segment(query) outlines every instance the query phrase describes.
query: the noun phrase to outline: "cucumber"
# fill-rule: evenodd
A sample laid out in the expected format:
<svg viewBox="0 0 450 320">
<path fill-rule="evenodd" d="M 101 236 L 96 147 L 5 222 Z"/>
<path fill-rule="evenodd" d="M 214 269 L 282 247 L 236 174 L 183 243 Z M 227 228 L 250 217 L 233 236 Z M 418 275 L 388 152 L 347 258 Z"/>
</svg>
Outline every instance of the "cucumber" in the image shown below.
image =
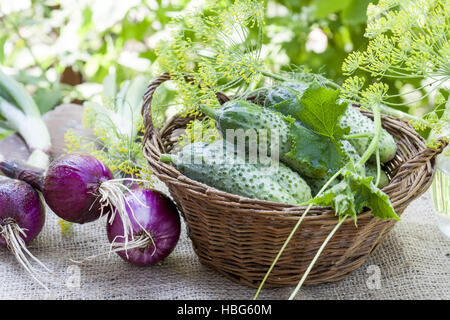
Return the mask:
<svg viewBox="0 0 450 320">
<path fill-rule="evenodd" d="M 357 163 L 361 158 L 361 157 L 354 147 L 350 142 L 346 140 L 342 140 L 341 142 L 342 142 L 343 149 L 353 162 L 353 163 Z M 364 174 L 364 172 L 361 172 L 361 174 Z"/>
<path fill-rule="evenodd" d="M 271 109 L 284 115 L 293 117 L 297 121 L 301 122 L 300 117 L 303 107 L 300 101 L 303 94 L 307 89 L 319 86 L 315 83 L 297 82 L 286 82 L 282 84 L 269 87 L 266 91 L 266 95 L 264 101 L 264 107 Z"/>
<path fill-rule="evenodd" d="M 373 183 L 376 183 L 377 169 L 376 165 L 368 163 L 366 165 L 366 176 L 374 178 Z M 380 173 L 380 178 L 379 183 L 377 187 L 380 189 L 381 189 L 388 185 L 389 183 L 389 179 L 386 173 L 385 173 L 382 169 Z"/>
<path fill-rule="evenodd" d="M 315 133 L 311 130 L 301 125 L 300 123 L 271 110 L 247 101 L 237 100 L 233 100 L 224 104 L 222 108 L 218 110 L 210 108 L 206 106 L 201 106 L 201 111 L 208 116 L 216 120 L 216 126 L 224 137 L 231 143 L 235 143 L 235 136 L 229 134 L 229 130 L 235 133 L 240 129 L 242 133 L 247 132 L 253 132 L 257 137 L 255 142 L 251 144 L 247 134 L 245 137 L 245 146 L 247 150 L 252 147 L 259 151 L 263 148 L 278 150 L 279 160 L 300 174 L 315 178 L 323 177 L 338 170 L 343 164 L 343 157 L 336 148 L 330 139 Z M 274 129 L 277 132 L 279 137 L 277 146 L 270 146 L 270 137 Z M 268 137 L 266 141 L 262 137 L 262 133 Z"/>
<path fill-rule="evenodd" d="M 277 105 L 282 103 L 286 106 L 282 109 L 284 110 L 291 105 L 297 107 L 298 105 L 298 98 L 310 87 L 311 83 L 297 82 L 286 82 L 281 85 L 276 85 L 268 88 L 265 93 L 264 106 L 269 108 Z M 281 112 L 287 114 L 292 114 L 289 112 Z"/>
<path fill-rule="evenodd" d="M 290 124 L 284 120 L 282 116 L 268 109 L 265 109 L 258 105 L 244 100 L 231 100 L 223 105 L 221 109 L 215 110 L 202 106 L 201 108 L 204 113 L 216 120 L 216 127 L 221 132 L 223 137 L 231 143 L 235 144 L 235 135 L 239 129 L 249 132 L 255 132 L 257 140 L 256 143 L 259 147 L 263 143 L 267 143 L 267 150 L 271 150 L 271 135 L 275 129 L 279 136 L 279 154 L 284 154 L 290 151 L 291 145 L 289 134 Z M 245 139 L 247 150 L 251 142 L 249 136 L 246 134 Z M 264 131 L 267 135 L 267 140 L 263 140 L 260 129 L 264 129 Z M 230 130 L 228 134 L 226 130 Z"/>
<path fill-rule="evenodd" d="M 161 155 L 161 161 L 174 163 L 180 172 L 192 179 L 227 192 L 251 198 L 298 205 L 311 199 L 311 190 L 305 181 L 295 172 L 281 164 L 277 167 L 264 166 L 260 164 L 253 164 L 238 156 L 234 145 L 223 140 L 219 140 L 209 144 L 199 142 L 187 145 L 175 155 Z"/>
<path fill-rule="evenodd" d="M 315 196 L 325 184 L 329 179 L 332 175 L 328 175 L 321 178 L 314 178 L 303 176 L 303 177 L 310 187 L 313 196 Z M 342 142 L 343 148 L 347 155 L 352 159 L 353 163 L 355 163 L 359 161 L 361 157 L 360 156 L 352 145 L 348 141 L 344 140 Z M 336 184 L 341 180 L 336 179 L 330 183 L 330 188 Z M 364 167 L 360 169 L 360 173 L 363 174 L 366 172 Z"/>
<path fill-rule="evenodd" d="M 352 107 L 348 107 L 346 111 L 342 117 L 340 122 L 343 127 L 350 127 L 350 134 L 355 134 L 374 133 L 374 124 L 372 120 L 364 115 L 356 108 Z M 395 139 L 384 129 L 382 129 L 379 144 L 380 162 L 385 163 L 393 159 L 397 150 L 397 145 Z M 371 138 L 360 138 L 356 139 L 350 139 L 349 141 L 355 148 L 360 155 L 364 153 L 370 142 Z M 376 160 L 374 153 L 369 160 L 374 164 Z"/>
<path fill-rule="evenodd" d="M 304 177 L 304 178 L 308 184 L 311 190 L 312 195 L 314 198 L 321 189 L 327 182 L 329 179 L 329 177 L 325 177 L 317 179 L 312 178 L 308 177 Z M 340 182 L 340 179 L 334 179 L 330 184 L 329 188 L 330 188 Z"/>
<path fill-rule="evenodd" d="M 296 172 L 292 170 L 286 166 L 282 163 L 278 163 L 278 168 L 276 173 L 271 176 L 275 182 L 279 183 L 284 189 L 288 190 L 289 194 L 295 198 L 301 203 L 305 202 L 311 199 L 312 197 L 310 188 L 306 181 Z"/>
</svg>

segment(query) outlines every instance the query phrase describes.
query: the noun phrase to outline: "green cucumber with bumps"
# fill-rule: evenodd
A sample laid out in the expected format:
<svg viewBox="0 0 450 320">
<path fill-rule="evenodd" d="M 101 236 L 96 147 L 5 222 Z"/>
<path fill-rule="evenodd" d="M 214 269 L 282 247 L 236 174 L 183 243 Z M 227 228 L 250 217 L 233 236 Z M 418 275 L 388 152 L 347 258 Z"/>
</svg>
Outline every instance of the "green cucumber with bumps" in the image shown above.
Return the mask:
<svg viewBox="0 0 450 320">
<path fill-rule="evenodd" d="M 248 101 L 242 100 L 231 100 L 223 105 L 220 109 L 216 110 L 205 106 L 201 106 L 202 112 L 215 120 L 218 129 L 224 138 L 229 139 L 229 142 L 235 143 L 235 136 L 236 130 L 243 130 L 243 133 L 248 130 L 256 133 L 257 140 L 257 144 L 263 143 L 267 143 L 267 150 L 270 151 L 271 134 L 276 132 L 279 137 L 279 151 L 280 155 L 289 152 L 291 148 L 291 143 L 289 135 L 290 123 L 285 120 L 283 116 Z M 266 134 L 267 140 L 261 140 L 260 129 L 264 129 L 264 133 Z M 246 135 L 246 144 L 248 148 L 249 139 Z M 231 135 L 226 134 L 228 130 L 231 130 Z"/>
<path fill-rule="evenodd" d="M 209 144 L 201 142 L 189 144 L 179 151 L 177 155 L 164 154 L 160 156 L 161 161 L 173 163 L 187 177 L 223 191 L 255 199 L 298 205 L 311 199 L 311 190 L 305 181 L 295 172 L 278 162 L 276 167 L 270 168 L 270 166 L 250 163 L 236 154 L 235 146 L 223 140 L 219 140 Z"/>
<path fill-rule="evenodd" d="M 372 120 L 360 112 L 359 109 L 352 107 L 348 107 L 346 111 L 342 117 L 340 122 L 343 127 L 350 127 L 350 135 L 361 134 L 370 134 L 374 132 L 374 124 Z M 394 158 L 397 150 L 397 145 L 395 139 L 384 129 L 382 129 L 380 138 L 379 147 L 380 160 L 382 163 L 386 163 Z M 348 140 L 355 148 L 360 155 L 362 155 L 370 144 L 371 138 L 363 137 L 365 138 L 350 139 Z M 369 160 L 373 163 L 377 162 L 374 154 Z"/>
<path fill-rule="evenodd" d="M 261 147 L 265 142 L 267 151 L 277 146 L 270 145 L 272 132 L 277 132 L 279 137 L 278 142 L 279 159 L 285 164 L 302 175 L 317 178 L 323 177 L 336 171 L 343 165 L 342 157 L 330 139 L 315 133 L 311 130 L 303 126 L 292 118 L 286 117 L 281 114 L 247 101 L 239 100 L 233 100 L 226 103 L 219 109 L 215 109 L 205 106 L 201 106 L 202 112 L 216 121 L 216 126 L 221 133 L 229 142 L 234 143 L 235 135 L 230 136 L 229 131 L 236 133 L 236 130 L 242 130 L 241 133 L 252 132 L 256 133 L 257 139 L 256 144 L 251 144 L 247 138 L 250 135 L 246 135 L 246 148 L 250 145 L 255 145 Z M 267 141 L 261 138 L 264 131 Z"/>
<path fill-rule="evenodd" d="M 369 163 L 367 163 L 366 166 L 366 176 L 369 177 L 373 177 L 373 183 L 377 182 L 376 181 L 377 173 L 377 169 L 376 165 Z M 380 178 L 379 182 L 377 186 L 380 190 L 381 189 L 388 185 L 390 181 L 386 173 L 381 169 L 380 170 Z"/>
</svg>

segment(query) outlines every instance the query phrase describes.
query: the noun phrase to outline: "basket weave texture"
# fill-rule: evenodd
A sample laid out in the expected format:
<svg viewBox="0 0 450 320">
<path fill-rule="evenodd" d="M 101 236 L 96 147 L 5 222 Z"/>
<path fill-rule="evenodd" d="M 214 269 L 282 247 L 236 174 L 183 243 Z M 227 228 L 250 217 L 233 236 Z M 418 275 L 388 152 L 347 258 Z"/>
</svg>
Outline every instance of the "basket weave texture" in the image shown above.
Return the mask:
<svg viewBox="0 0 450 320">
<path fill-rule="evenodd" d="M 162 153 L 170 153 L 180 134 L 192 118 L 174 117 L 160 129 L 154 127 L 151 115 L 151 103 L 153 95 L 159 85 L 171 78 L 168 74 L 163 74 L 152 81 L 145 94 L 142 112 L 146 129 L 143 141 L 144 153 L 155 175 L 165 183 L 185 220 L 193 247 L 201 262 L 211 266 L 233 280 L 252 287 L 258 287 L 283 244 L 306 207 L 297 206 L 253 199 L 227 193 L 188 178 L 178 171 L 173 165 L 161 162 L 159 158 Z M 435 157 L 444 149 L 445 143 L 438 149 L 427 148 L 424 141 L 407 122 L 387 116 L 382 116 L 382 126 L 397 139 L 398 150 L 393 160 L 386 164 L 384 169 L 392 181 L 382 190 L 389 196 L 396 213 L 400 216 L 409 204 L 425 192 L 431 184 L 435 168 Z M 369 210 L 358 216 L 357 228 L 352 219 L 347 219 L 331 239 L 320 256 L 304 284 L 309 285 L 337 281 L 344 278 L 363 264 L 382 242 L 395 224 L 394 220 L 383 220 L 373 217 Z M 297 284 L 319 248 L 338 221 L 332 208 L 313 207 L 303 221 L 266 281 L 266 286 L 277 287 Z M 230 99 L 225 95 L 220 93 L 216 96 L 222 104 Z M 370 112 L 363 111 L 367 116 L 372 117 Z"/>
</svg>

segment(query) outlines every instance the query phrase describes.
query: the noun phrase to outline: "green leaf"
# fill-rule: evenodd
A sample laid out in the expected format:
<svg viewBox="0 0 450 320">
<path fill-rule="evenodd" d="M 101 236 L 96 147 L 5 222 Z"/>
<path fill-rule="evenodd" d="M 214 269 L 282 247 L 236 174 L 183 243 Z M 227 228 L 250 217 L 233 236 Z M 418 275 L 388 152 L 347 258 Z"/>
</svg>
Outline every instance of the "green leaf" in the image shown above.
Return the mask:
<svg viewBox="0 0 450 320">
<path fill-rule="evenodd" d="M 308 202 L 321 206 L 332 206 L 338 216 L 342 217 L 348 215 L 353 217 L 356 224 L 357 214 L 364 212 L 364 208 L 370 208 L 373 216 L 384 220 L 391 219 L 400 220 L 393 208 L 388 196 L 372 183 L 373 177 L 364 177 L 349 170 L 345 170 L 343 174 L 343 180 L 318 197 L 311 200 Z"/>
<path fill-rule="evenodd" d="M 9 92 L 0 86 L 0 97 L 6 100 L 7 101 L 12 104 L 15 104 L 14 100 L 9 93 Z M 0 120 L 1 118 L 1 113 L 0 115 Z"/>
<path fill-rule="evenodd" d="M 47 112 L 51 110 L 61 101 L 62 97 L 62 93 L 60 89 L 58 88 L 38 88 L 35 93 L 34 92 L 33 98 L 38 106 L 39 110 L 40 110 L 41 114 L 45 114 Z"/>
<path fill-rule="evenodd" d="M 5 60 L 5 55 L 4 46 L 5 46 L 7 39 L 8 41 L 8 36 L 6 35 L 2 35 L 4 36 L 0 36 L 0 64 L 3 64 Z"/>
<path fill-rule="evenodd" d="M 343 166 L 345 159 L 338 147 L 334 144 L 332 140 L 325 136 L 317 134 L 301 125 L 300 123 L 296 122 L 291 125 L 290 133 L 292 148 L 289 153 L 282 156 L 283 160 L 300 172 L 305 172 L 306 175 L 315 178 L 320 178 L 333 173 Z"/>
<path fill-rule="evenodd" d="M 138 75 L 132 80 L 129 88 L 126 94 L 126 100 L 127 104 L 131 106 L 133 110 L 139 114 L 141 110 L 142 104 L 142 99 L 145 92 L 150 81 L 149 77 L 142 75 Z"/>
<path fill-rule="evenodd" d="M 342 11 L 341 16 L 342 21 L 346 24 L 352 25 L 361 24 L 365 24 L 367 20 L 367 13 L 366 15 L 368 4 L 374 1 L 372 0 L 351 0 L 348 6 Z"/>
<path fill-rule="evenodd" d="M 14 131 L 0 127 L 0 140 L 2 140 L 7 137 L 14 133 Z"/>
<path fill-rule="evenodd" d="M 37 76 L 32 75 L 22 70 L 19 70 L 15 76 L 15 80 L 23 84 L 24 85 L 32 85 L 38 87 L 42 87 L 43 83 L 47 82 L 46 81 L 44 76 L 43 75 Z"/>
<path fill-rule="evenodd" d="M 115 99 L 117 91 L 116 78 L 116 74 L 115 72 L 111 72 L 104 78 L 103 83 L 103 96 L 106 100 L 111 102 Z"/>
<path fill-rule="evenodd" d="M 314 2 L 316 6 L 315 17 L 319 19 L 322 18 L 326 18 L 329 14 L 338 12 L 344 9 L 350 4 L 351 0 L 318 0 Z"/>
<path fill-rule="evenodd" d="M 315 132 L 324 136 L 328 137 L 333 140 L 337 140 L 345 134 L 349 134 L 349 128 L 341 128 L 340 123 L 340 119 L 346 110 L 348 105 L 345 103 L 338 103 L 339 91 L 322 87 L 307 89 L 301 96 L 300 101 L 303 108 L 302 112 L 298 114 L 300 121 L 310 127 Z"/>
</svg>

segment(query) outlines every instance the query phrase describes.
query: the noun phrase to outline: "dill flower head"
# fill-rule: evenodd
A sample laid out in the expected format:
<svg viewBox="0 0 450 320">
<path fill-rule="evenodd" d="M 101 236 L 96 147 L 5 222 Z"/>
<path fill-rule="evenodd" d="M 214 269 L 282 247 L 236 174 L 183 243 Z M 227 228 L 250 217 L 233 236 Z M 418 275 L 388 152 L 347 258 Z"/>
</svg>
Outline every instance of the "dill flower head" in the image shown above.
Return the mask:
<svg viewBox="0 0 450 320">
<path fill-rule="evenodd" d="M 450 107 L 450 102 L 445 107 L 445 101 L 442 97 L 442 92 L 449 93 L 450 83 L 450 34 L 449 30 L 450 8 L 448 0 L 380 0 L 377 5 L 369 4 L 367 11 L 368 21 L 365 35 L 369 40 L 367 47 L 363 50 L 349 54 L 344 63 L 342 68 L 345 75 L 349 76 L 343 84 L 342 97 L 349 101 L 357 102 L 368 108 L 374 103 L 378 103 L 396 108 L 401 107 L 407 107 L 428 97 L 434 96 L 435 109 L 413 123 L 416 128 L 422 130 L 428 128 L 438 129 L 450 120 L 445 109 Z M 390 94 L 388 85 L 384 82 L 387 78 L 398 82 L 414 80 L 421 82 L 421 86 L 407 92 L 396 94 Z M 419 92 L 419 99 L 408 101 L 407 96 Z M 398 103 L 398 97 L 405 98 L 403 103 Z"/>
<path fill-rule="evenodd" d="M 183 106 L 182 115 L 197 115 L 199 104 L 205 104 L 214 108 L 219 106 L 216 96 L 216 92 L 223 92 L 231 89 L 243 91 L 261 79 L 262 63 L 260 59 L 260 52 L 262 41 L 262 27 L 264 23 L 264 14 L 262 2 L 254 0 L 238 0 L 233 5 L 222 8 L 207 5 L 202 11 L 190 12 L 174 19 L 172 23 L 172 36 L 170 40 L 161 42 L 156 49 L 159 72 L 169 72 L 177 87 L 177 101 Z"/>
</svg>

